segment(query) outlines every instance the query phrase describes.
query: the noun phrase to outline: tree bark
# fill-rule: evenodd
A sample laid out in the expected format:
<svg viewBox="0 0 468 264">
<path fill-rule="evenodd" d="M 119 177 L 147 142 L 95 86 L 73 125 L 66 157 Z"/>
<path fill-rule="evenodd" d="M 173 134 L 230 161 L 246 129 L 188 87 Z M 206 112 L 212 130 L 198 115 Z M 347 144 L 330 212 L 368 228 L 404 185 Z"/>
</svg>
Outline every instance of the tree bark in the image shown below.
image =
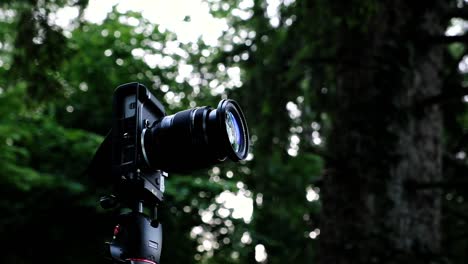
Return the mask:
<svg viewBox="0 0 468 264">
<path fill-rule="evenodd" d="M 336 106 L 332 115 L 333 131 L 327 141 L 331 158 L 328 163 L 327 173 L 324 177 L 321 199 L 323 204 L 319 255 L 319 263 L 438 263 L 440 250 L 440 220 L 441 194 L 435 189 L 413 189 L 409 187 L 411 182 L 438 182 L 442 180 L 442 116 L 438 105 L 429 105 L 419 109 L 413 107 L 417 102 L 441 94 L 441 73 L 443 47 L 421 42 L 420 34 L 443 35 L 445 27 L 443 19 L 444 1 L 429 1 L 424 7 L 402 1 L 373 3 L 374 7 L 368 16 L 359 21 L 366 24 L 353 25 L 349 14 L 365 5 L 353 1 L 332 9 L 334 14 L 343 18 L 336 38 L 340 61 L 336 67 Z"/>
</svg>

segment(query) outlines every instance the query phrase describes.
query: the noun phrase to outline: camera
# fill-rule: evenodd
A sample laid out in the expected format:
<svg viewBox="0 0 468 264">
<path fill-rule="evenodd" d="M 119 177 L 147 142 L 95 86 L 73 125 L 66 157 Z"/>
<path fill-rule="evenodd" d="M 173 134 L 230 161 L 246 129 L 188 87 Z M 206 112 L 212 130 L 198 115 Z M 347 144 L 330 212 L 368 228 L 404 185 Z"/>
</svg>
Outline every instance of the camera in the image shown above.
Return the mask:
<svg viewBox="0 0 468 264">
<path fill-rule="evenodd" d="M 243 112 L 236 101 L 229 99 L 222 99 L 216 108 L 206 106 L 194 108 L 167 115 L 163 106 L 142 83 L 133 82 L 118 86 L 113 94 L 112 128 L 98 149 L 87 171 L 89 176 L 100 185 L 113 187 L 112 194 L 103 196 L 100 201 L 102 208 L 126 208 L 131 210 L 119 215 L 119 224 L 115 227 L 112 242 L 108 243 L 108 254 L 113 263 L 159 263 L 161 251 L 162 228 L 157 215 L 158 206 L 163 202 L 164 182 L 170 172 L 185 173 L 205 168 L 227 160 L 236 162 L 244 159 L 248 156 L 250 142 L 247 124 Z"/>
<path fill-rule="evenodd" d="M 247 127 L 245 119 L 240 107 L 234 100 L 221 100 L 216 109 L 206 106 L 185 110 L 166 117 L 162 104 L 141 84 L 132 83 L 121 86 L 115 91 L 113 139 L 114 150 L 112 154 L 116 155 L 113 160 L 114 166 L 125 171 L 125 167 L 129 164 L 142 166 L 152 170 L 156 169 L 171 172 L 187 172 L 206 167 L 225 160 L 227 158 L 237 162 L 247 157 L 249 144 Z"/>
</svg>

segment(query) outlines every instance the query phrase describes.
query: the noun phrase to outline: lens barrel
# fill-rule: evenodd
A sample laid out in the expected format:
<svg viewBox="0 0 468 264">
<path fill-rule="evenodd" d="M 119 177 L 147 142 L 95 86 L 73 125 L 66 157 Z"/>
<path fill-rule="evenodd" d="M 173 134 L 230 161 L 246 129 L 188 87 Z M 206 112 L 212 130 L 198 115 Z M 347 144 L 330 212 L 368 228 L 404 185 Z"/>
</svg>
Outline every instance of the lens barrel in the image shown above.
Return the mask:
<svg viewBox="0 0 468 264">
<path fill-rule="evenodd" d="M 170 172 L 183 172 L 207 167 L 223 161 L 228 158 L 234 161 L 239 161 L 246 158 L 249 150 L 249 137 L 247 125 L 244 115 L 239 105 L 233 100 L 230 99 L 226 100 L 221 100 L 216 109 L 205 106 L 182 111 L 170 116 L 166 116 L 152 128 L 143 130 L 142 140 L 143 154 L 147 162 L 152 168 L 164 170 Z"/>
</svg>

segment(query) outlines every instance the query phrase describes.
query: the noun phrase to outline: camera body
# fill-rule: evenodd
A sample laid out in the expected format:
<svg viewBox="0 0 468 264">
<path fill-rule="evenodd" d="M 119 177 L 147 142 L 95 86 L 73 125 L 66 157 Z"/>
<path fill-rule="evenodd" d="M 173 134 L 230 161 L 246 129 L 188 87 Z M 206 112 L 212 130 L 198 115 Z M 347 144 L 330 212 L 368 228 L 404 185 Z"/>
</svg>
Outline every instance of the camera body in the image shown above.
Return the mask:
<svg viewBox="0 0 468 264">
<path fill-rule="evenodd" d="M 119 193 L 125 196 L 129 195 L 133 201 L 135 196 L 145 195 L 145 197 L 139 197 L 147 202 L 153 196 L 159 201 L 163 201 L 164 183 L 164 178 L 167 177 L 167 173 L 150 167 L 145 148 L 144 139 L 143 134 L 149 129 L 161 120 L 165 115 L 165 111 L 163 106 L 148 90 L 144 85 L 135 82 L 121 85 L 114 90 L 113 109 L 113 125 L 111 134 L 112 140 L 112 172 L 114 184 L 121 187 Z"/>
</svg>

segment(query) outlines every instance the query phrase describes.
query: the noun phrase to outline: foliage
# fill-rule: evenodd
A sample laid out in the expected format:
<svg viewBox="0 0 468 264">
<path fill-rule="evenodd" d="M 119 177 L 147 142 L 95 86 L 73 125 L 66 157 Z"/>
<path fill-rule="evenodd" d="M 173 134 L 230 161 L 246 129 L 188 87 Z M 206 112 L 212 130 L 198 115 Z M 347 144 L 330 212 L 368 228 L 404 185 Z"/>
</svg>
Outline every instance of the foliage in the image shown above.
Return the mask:
<svg viewBox="0 0 468 264">
<path fill-rule="evenodd" d="M 61 7 L 77 5 L 82 9 L 86 3 L 47 1 L 5 2 L 1 7 L 3 11 L 12 15 L 1 21 L 4 26 L 1 33 L 2 53 L 0 108 L 2 117 L 0 142 L 4 142 L 1 153 L 2 210 L 6 213 L 1 225 L 3 244 L 9 244 L 9 253 L 1 257 L 4 262 L 29 263 L 41 258 L 56 261 L 97 263 L 102 261 L 102 244 L 111 232 L 114 212 L 103 211 L 96 202 L 107 190 L 95 189 L 92 179 L 85 178 L 83 172 L 110 126 L 112 91 L 120 84 L 131 81 L 139 81 L 154 89 L 153 93 L 167 106 L 168 113 L 200 105 L 214 105 L 226 95 L 208 88 L 210 82 L 226 83 L 227 88 L 233 90 L 240 84 L 231 84 L 227 71 L 211 73 L 209 67 L 222 65 L 213 60 L 220 51 L 200 41 L 194 44 L 181 44 L 174 34 L 152 24 L 135 12 L 119 13 L 115 7 L 101 25 L 85 21 L 80 15 L 72 24 L 72 29 L 63 29 L 47 22 L 50 15 Z M 167 183 L 166 200 L 161 211 L 164 225 L 163 262 L 186 263 L 197 261 L 205 263 L 221 262 L 232 263 L 252 261 L 256 242 L 268 243 L 269 237 L 263 232 L 256 232 L 254 225 L 232 216 L 235 209 L 228 207 L 222 199 L 218 202 L 221 193 L 232 195 L 239 193 L 258 200 L 262 193 L 253 192 L 248 185 L 239 185 L 239 181 L 246 181 L 252 173 L 248 161 L 240 165 L 223 164 L 208 171 L 195 172 L 191 175 L 172 175 Z M 293 166 L 284 165 L 278 156 L 278 167 L 267 173 L 286 180 L 280 174 L 298 174 L 293 184 L 299 190 L 294 197 L 303 204 L 292 215 L 299 220 L 308 206 L 304 196 L 308 174 L 297 170 L 298 158 L 292 161 Z M 285 201 L 273 212 L 273 216 L 282 218 L 281 223 L 293 228 L 303 220 L 288 222 L 289 200 Z M 199 79 L 199 84 L 190 84 L 190 78 L 183 79 L 177 78 L 179 69 L 185 65 L 192 67 L 193 76 Z M 16 242 L 15 236 L 30 238 L 29 242 L 37 246 L 26 249 Z M 287 190 L 274 181 L 276 195 L 286 194 Z M 166 60 L 164 65 L 156 65 L 144 58 Z M 214 244 L 211 248 L 199 248 L 207 238 Z M 230 217 L 219 213 L 221 209 L 227 209 Z M 205 213 L 214 215 L 209 219 L 200 218 Z M 321 163 L 314 157 L 304 162 Z M 241 242 L 246 235 L 254 240 Z M 258 175 L 258 179 L 261 183 L 266 175 Z M 302 243 L 304 239 L 302 235 L 295 243 Z M 274 242 L 281 247 L 281 237 Z M 192 233 L 194 227 L 204 231 Z M 310 169 L 316 174 L 320 167 Z M 301 227 L 301 233 L 307 232 L 307 228 Z M 287 237 L 286 229 L 281 236 Z M 207 57 L 205 50 L 213 55 Z M 39 223 L 48 223 L 43 228 Z"/>
</svg>

